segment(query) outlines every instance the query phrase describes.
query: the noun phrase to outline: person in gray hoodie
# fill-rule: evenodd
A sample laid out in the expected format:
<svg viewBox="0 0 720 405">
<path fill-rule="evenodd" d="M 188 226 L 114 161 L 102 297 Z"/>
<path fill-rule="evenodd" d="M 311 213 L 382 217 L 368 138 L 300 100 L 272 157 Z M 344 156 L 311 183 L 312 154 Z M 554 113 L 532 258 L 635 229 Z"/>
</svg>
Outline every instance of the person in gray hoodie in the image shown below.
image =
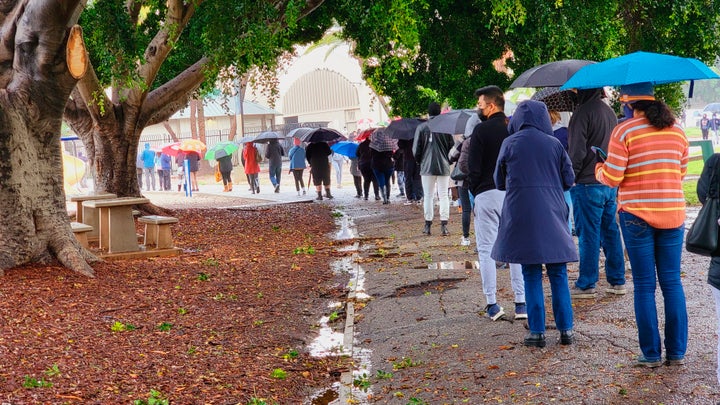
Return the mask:
<svg viewBox="0 0 720 405">
<path fill-rule="evenodd" d="M 605 257 L 605 270 L 608 286 L 606 293 L 620 295 L 625 294 L 625 269 L 623 248 L 616 216 L 617 206 L 616 201 L 617 189 L 601 184 L 596 180 L 594 170 L 597 158 L 592 146 L 607 150 L 611 132 L 617 124 L 617 119 L 613 110 L 602 99 L 603 89 L 577 90 L 579 104 L 569 121 L 568 132 L 568 153 L 571 159 L 576 183 L 570 190 L 579 249 L 579 277 L 570 290 L 572 298 L 596 298 L 596 284 L 599 278 L 599 253 L 602 246 Z"/>
</svg>

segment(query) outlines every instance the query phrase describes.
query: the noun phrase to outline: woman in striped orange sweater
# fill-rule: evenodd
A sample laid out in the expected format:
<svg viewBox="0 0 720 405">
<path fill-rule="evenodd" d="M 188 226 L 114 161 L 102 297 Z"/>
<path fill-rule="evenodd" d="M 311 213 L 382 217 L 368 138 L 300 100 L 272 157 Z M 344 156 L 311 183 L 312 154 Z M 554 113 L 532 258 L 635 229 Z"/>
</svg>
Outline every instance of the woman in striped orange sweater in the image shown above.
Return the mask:
<svg viewBox="0 0 720 405">
<path fill-rule="evenodd" d="M 665 337 L 666 365 L 683 365 L 687 345 L 688 321 L 685 297 L 680 275 L 685 213 L 685 204 L 682 182 L 687 170 L 689 144 L 686 135 L 665 103 L 654 99 L 652 84 L 644 83 L 621 87 L 621 102 L 625 103 L 633 110 L 633 117 L 621 123 L 614 129 L 609 143 L 607 160 L 596 167 L 597 181 L 612 187 L 618 186 L 618 204 L 621 229 L 631 264 L 634 283 L 634 306 L 641 353 L 637 361 L 637 366 L 656 367 L 662 365 L 662 352 L 655 295 L 658 281 L 663 294 L 665 313 Z"/>
</svg>

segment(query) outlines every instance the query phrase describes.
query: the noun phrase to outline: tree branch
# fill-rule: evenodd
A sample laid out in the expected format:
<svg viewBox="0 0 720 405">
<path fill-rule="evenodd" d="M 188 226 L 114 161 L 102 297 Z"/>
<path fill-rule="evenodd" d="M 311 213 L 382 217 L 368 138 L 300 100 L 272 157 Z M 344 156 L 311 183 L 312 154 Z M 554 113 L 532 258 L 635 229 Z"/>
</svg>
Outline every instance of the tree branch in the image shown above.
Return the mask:
<svg viewBox="0 0 720 405">
<path fill-rule="evenodd" d="M 162 25 L 163 28 L 157 32 L 146 48 L 144 56 L 145 63 L 141 64 L 137 70 L 138 75 L 144 83 L 144 88 L 137 86 L 127 91 L 127 100 L 130 105 L 138 105 L 142 104 L 142 100 L 147 94 L 147 88 L 151 88 L 154 81 L 162 65 L 179 37 L 191 18 L 195 13 L 196 7 L 200 5 L 202 1 L 189 2 L 186 4 L 181 0 L 169 0 L 166 20 Z"/>
<path fill-rule="evenodd" d="M 204 68 L 210 59 L 202 58 L 190 67 L 171 80 L 149 93 L 141 108 L 139 115 L 138 122 L 139 127 L 160 123 L 166 120 L 176 112 L 185 107 L 190 99 L 193 92 L 198 89 L 205 79 L 204 72 Z"/>
</svg>

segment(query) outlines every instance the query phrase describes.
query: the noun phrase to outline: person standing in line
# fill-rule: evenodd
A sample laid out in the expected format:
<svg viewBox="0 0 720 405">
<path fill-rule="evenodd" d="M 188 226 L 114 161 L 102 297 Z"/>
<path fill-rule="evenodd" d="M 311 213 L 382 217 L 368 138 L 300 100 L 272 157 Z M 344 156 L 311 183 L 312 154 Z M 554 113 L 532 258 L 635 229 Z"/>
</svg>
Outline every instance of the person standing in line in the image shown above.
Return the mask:
<svg viewBox="0 0 720 405">
<path fill-rule="evenodd" d="M 468 186 L 468 182 L 464 179 L 454 179 L 454 181 L 458 191 L 458 197 L 462 211 L 461 215 L 462 231 L 461 246 L 469 246 L 471 242 L 469 236 L 471 217 L 471 211 L 470 194 Z M 467 142 L 467 138 L 464 139 L 456 143 L 451 150 L 449 157 L 450 162 L 459 165 L 459 157 L 464 146 Z"/>
<path fill-rule="evenodd" d="M 219 170 L 221 174 L 224 187 L 224 192 L 231 192 L 233 184 L 231 175 L 233 167 L 232 162 L 232 158 L 230 155 L 226 155 L 217 159 Z"/>
<path fill-rule="evenodd" d="M 350 172 L 353 177 L 353 182 L 355 187 L 356 193 L 355 198 L 363 198 L 362 178 L 362 174 L 359 168 L 358 161 L 358 157 L 351 157 L 350 160 L 350 169 L 349 167 Z"/>
<path fill-rule="evenodd" d="M 306 190 L 303 178 L 304 171 L 306 167 L 306 151 L 301 142 L 298 138 L 293 138 L 294 146 L 289 150 L 288 154 L 290 162 L 289 165 L 290 165 L 289 169 L 293 174 L 296 190 L 298 196 L 306 195 Z"/>
<path fill-rule="evenodd" d="M 710 121 L 711 127 L 714 133 L 714 143 L 716 144 L 720 143 L 720 139 L 718 137 L 718 132 L 720 129 L 720 117 L 719 119 L 717 113 L 714 112 Z"/>
<path fill-rule="evenodd" d="M 155 173 L 155 153 L 150 147 L 150 143 L 145 143 L 143 153 L 142 151 L 143 170 L 145 178 L 146 188 L 147 191 L 155 191 L 156 186 Z"/>
<path fill-rule="evenodd" d="M 448 194 L 451 170 L 448 155 L 450 150 L 454 144 L 454 140 L 451 134 L 434 133 L 430 131 L 427 121 L 419 125 L 415 133 L 412 150 L 414 158 L 418 162 L 421 178 L 424 197 L 423 203 L 425 224 L 422 234 L 431 235 L 431 228 L 434 216 L 434 197 L 437 190 L 439 197 L 439 214 L 441 222 L 441 233 L 444 237 L 449 235 L 448 225 L 450 204 Z M 441 105 L 435 102 L 431 102 L 428 107 L 428 114 L 431 119 L 439 115 L 441 111 Z"/>
<path fill-rule="evenodd" d="M 493 178 L 499 153 L 503 142 L 508 136 L 508 120 L 504 112 L 505 101 L 503 91 L 497 86 L 492 85 L 477 89 L 474 94 L 479 99 L 477 104 L 480 123 L 475 126 L 466 146 L 461 149 L 461 160 L 467 163 L 466 172 L 470 191 L 474 197 L 474 227 L 483 291 L 486 301 L 485 313 L 493 321 L 500 319 L 505 313 L 503 307 L 497 303 L 497 275 L 496 262 L 491 256 L 491 251 L 498 236 L 498 229 L 506 192 L 497 189 Z M 527 309 L 525 299 L 525 290 L 521 265 L 514 263 L 509 264 L 511 286 L 514 293 L 515 319 L 527 319 Z"/>
<path fill-rule="evenodd" d="M 197 173 L 199 170 L 199 162 L 201 159 L 199 153 L 194 151 L 187 151 L 185 154 L 185 158 L 189 161 L 191 188 L 192 191 L 199 191 L 199 186 L 197 178 Z"/>
<path fill-rule="evenodd" d="M 160 177 L 160 185 L 162 190 L 169 191 L 171 190 L 172 160 L 170 156 L 164 153 L 161 153 L 160 160 L 160 166 L 162 173 Z"/>
<path fill-rule="evenodd" d="M 282 169 L 282 158 L 285 154 L 283 149 L 277 139 L 271 139 L 267 145 L 265 152 L 265 158 L 268 159 L 269 171 L 269 178 L 274 188 L 275 193 L 279 193 Z"/>
<path fill-rule="evenodd" d="M 678 125 L 672 112 L 663 101 L 655 100 L 653 88 L 649 82 L 620 87 L 620 101 L 633 108 L 634 118 L 623 122 L 613 130 L 607 152 L 607 160 L 596 164 L 595 174 L 598 181 L 611 187 L 619 187 L 618 199 L 620 223 L 630 262 L 634 286 L 634 307 L 641 353 L 638 357 L 636 366 L 655 367 L 662 365 L 662 342 L 659 330 L 656 300 L 656 291 L 658 282 L 662 292 L 665 313 L 664 332 L 666 365 L 683 365 L 688 339 L 688 319 L 685 296 L 682 284 L 681 267 L 685 225 L 685 200 L 682 181 L 687 172 L 689 142 L 682 128 Z"/>
<path fill-rule="evenodd" d="M 137 156 L 136 159 L 136 173 L 139 190 L 142 191 L 143 187 L 143 170 L 144 166 L 143 159 L 143 151 L 138 150 Z"/>
<path fill-rule="evenodd" d="M 404 168 L 404 151 L 399 148 L 395 150 L 393 156 L 394 166 L 394 170 L 396 175 L 399 194 L 396 196 L 399 198 L 405 197 L 405 191 Z"/>
<path fill-rule="evenodd" d="M 553 131 L 553 136 L 559 140 L 567 153 L 568 147 L 568 128 L 562 124 L 560 112 L 553 110 L 549 110 L 550 117 Z M 573 218 L 573 208 L 571 195 L 569 189 L 564 191 L 565 200 L 569 208 L 570 214 L 568 220 L 568 226 L 572 233 L 575 234 L 572 218 Z"/>
<path fill-rule="evenodd" d="M 418 165 L 412 153 L 413 139 L 400 139 L 398 142 L 398 150 L 402 150 L 403 162 L 403 166 L 404 182 L 405 188 L 404 192 L 406 199 L 405 205 L 420 204 L 423 199 L 423 195 L 421 178 Z"/>
<path fill-rule="evenodd" d="M 259 153 L 252 142 L 246 142 L 242 151 L 242 158 L 244 162 L 244 170 L 249 182 L 252 194 L 259 194 L 260 192 L 258 175 L 260 171 L 258 160 Z"/>
<path fill-rule="evenodd" d="M 610 134 L 617 124 L 617 118 L 613 110 L 602 99 L 603 89 L 578 90 L 578 106 L 570 119 L 568 129 L 568 152 L 572 162 L 575 175 L 575 186 L 570 189 L 580 256 L 579 267 L 579 277 L 571 288 L 571 297 L 581 299 L 596 298 L 596 284 L 599 278 L 599 255 L 601 246 L 604 252 L 606 278 L 609 285 L 605 291 L 610 294 L 621 295 L 626 294 L 624 253 L 619 229 L 616 218 L 617 210 L 617 188 L 608 186 L 597 181 L 594 174 L 596 159 L 591 147 L 597 147 L 607 150 Z"/>
<path fill-rule="evenodd" d="M 183 151 L 179 151 L 175 157 L 175 162 L 177 166 L 178 186 L 178 192 L 187 188 L 185 179 L 187 174 L 184 167 L 185 154 Z"/>
<path fill-rule="evenodd" d="M 331 156 L 331 160 L 336 179 L 337 188 L 342 188 L 342 174 L 343 166 L 347 158 L 341 154 L 333 152 Z"/>
<path fill-rule="evenodd" d="M 332 152 L 327 142 L 311 142 L 306 149 L 306 159 L 309 163 L 314 185 L 316 189 L 317 195 L 316 200 L 320 201 L 323 200 L 322 189 L 324 185 L 326 194 L 324 198 L 333 199 L 330 188 L 331 186 L 331 178 L 329 158 Z"/>
<path fill-rule="evenodd" d="M 705 163 L 702 172 L 697 184 L 697 194 L 700 202 L 704 205 L 709 197 L 713 197 L 718 198 L 720 191 L 720 177 L 715 177 L 715 183 L 711 182 L 713 175 L 717 176 L 720 169 L 720 153 L 714 153 Z M 720 256 L 712 256 L 710 261 L 707 280 L 714 300 L 717 320 L 716 333 L 718 337 L 717 350 L 716 377 L 720 385 Z"/>
<path fill-rule="evenodd" d="M 700 121 L 700 127 L 702 135 L 702 139 L 704 140 L 708 140 L 709 136 L 709 132 L 711 125 L 710 121 L 707 116 L 707 114 L 703 114 L 703 115 Z"/>
<path fill-rule="evenodd" d="M 364 200 L 368 200 L 369 196 L 369 190 L 371 183 L 375 196 L 375 200 L 380 200 L 379 189 L 378 184 L 372 169 L 371 160 L 370 137 L 368 137 L 359 144 L 356 154 L 358 157 L 358 167 L 361 173 L 363 180 L 363 184 Z"/>
<path fill-rule="evenodd" d="M 555 323 L 560 333 L 560 345 L 570 345 L 574 342 L 573 323 L 573 313 L 567 277 L 567 261 L 578 261 L 578 253 L 570 231 L 566 225 L 570 214 L 562 193 L 574 184 L 574 175 L 571 162 L 563 146 L 552 136 L 552 128 L 546 106 L 542 102 L 529 100 L 519 104 L 509 123 L 510 136 L 503 141 L 494 173 L 495 182 L 499 190 L 506 190 L 497 238 L 490 256 L 497 261 L 521 264 L 526 296 L 529 331 L 523 342 L 525 346 L 545 347 L 545 296 L 542 285 L 543 265 L 546 269 L 552 292 L 552 306 Z"/>
</svg>

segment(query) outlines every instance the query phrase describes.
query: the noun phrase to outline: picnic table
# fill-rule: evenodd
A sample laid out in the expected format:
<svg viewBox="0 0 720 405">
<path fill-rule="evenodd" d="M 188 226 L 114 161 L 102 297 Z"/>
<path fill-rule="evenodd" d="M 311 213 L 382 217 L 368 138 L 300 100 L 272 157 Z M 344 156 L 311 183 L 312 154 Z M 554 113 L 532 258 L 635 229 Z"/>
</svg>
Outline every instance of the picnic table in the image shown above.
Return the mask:
<svg viewBox="0 0 720 405">
<path fill-rule="evenodd" d="M 98 235 L 98 220 L 95 208 L 85 207 L 81 204 L 85 201 L 98 200 L 117 198 L 116 194 L 104 192 L 96 192 L 98 193 L 79 194 L 70 196 L 70 201 L 76 203 L 76 222 L 83 223 L 92 226 L 93 230 L 88 233 L 87 237 L 90 239 L 97 239 Z"/>
<path fill-rule="evenodd" d="M 100 249 L 107 249 L 108 253 L 131 252 L 140 250 L 133 213 L 132 206 L 149 203 L 150 199 L 139 197 L 123 197 L 119 198 L 94 200 L 87 200 L 82 203 L 83 208 L 91 208 L 97 210 L 99 241 L 99 245 Z"/>
</svg>

